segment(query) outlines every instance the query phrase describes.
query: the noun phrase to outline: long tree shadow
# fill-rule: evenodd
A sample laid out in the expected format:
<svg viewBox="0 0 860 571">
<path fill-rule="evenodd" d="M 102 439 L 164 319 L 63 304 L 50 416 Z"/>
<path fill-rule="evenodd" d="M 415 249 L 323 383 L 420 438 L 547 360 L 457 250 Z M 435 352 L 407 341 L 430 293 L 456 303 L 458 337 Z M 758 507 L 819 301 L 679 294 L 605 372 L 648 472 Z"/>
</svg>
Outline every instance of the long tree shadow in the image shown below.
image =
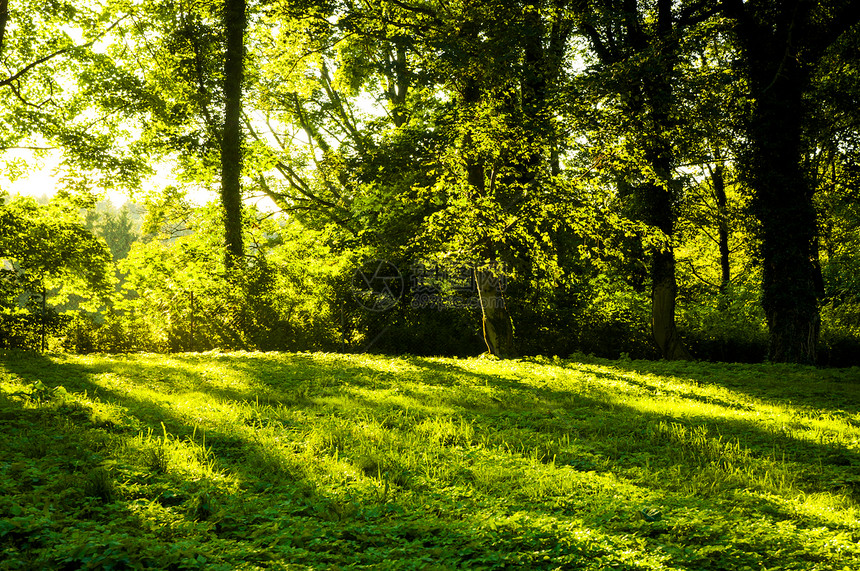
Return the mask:
<svg viewBox="0 0 860 571">
<path fill-rule="evenodd" d="M 808 407 L 838 413 L 860 414 L 860 368 L 832 369 L 783 364 L 708 363 L 704 362 L 621 360 L 614 361 L 596 358 L 584 358 L 579 362 L 568 362 L 568 366 L 576 367 L 580 364 L 608 367 L 630 374 L 649 374 L 675 377 L 698 384 L 717 385 L 760 401 L 787 404 L 797 407 Z"/>
<path fill-rule="evenodd" d="M 860 465 L 857 452 L 824 442 L 815 442 L 772 433 L 752 419 L 723 417 L 715 413 L 694 417 L 676 416 L 670 408 L 660 412 L 645 410 L 621 399 L 617 388 L 604 385 L 619 382 L 658 399 L 656 385 L 632 376 L 633 371 L 667 374 L 662 368 L 638 362 L 608 370 L 583 368 L 574 363 L 534 364 L 537 379 L 501 369 L 494 373 L 475 372 L 470 364 L 457 361 L 411 357 L 392 360 L 372 357 L 238 354 L 154 358 L 114 357 L 112 362 L 55 359 L 30 355 L 17 359 L 2 355 L 5 370 L 23 379 L 41 379 L 47 385 L 63 384 L 68 390 L 92 395 L 130 410 L 146 426 L 156 429 L 163 423 L 170 435 L 186 439 L 205 428 L 208 446 L 221 469 L 234 473 L 245 486 L 243 493 L 266 494 L 266 479 L 302 479 L 302 470 L 263 473 L 247 457 L 262 449 L 253 432 L 268 427 L 301 435 L 326 418 L 336 417 L 383 421 L 399 408 L 424 406 L 423 417 L 456 415 L 474 427 L 471 445 L 507 447 L 498 454 L 528 457 L 549 436 L 570 435 L 586 444 L 593 463 L 572 463 L 586 457 L 574 451 L 548 450 L 559 465 L 589 471 L 613 471 L 651 493 L 680 493 L 666 488 L 655 478 L 628 475 L 652 462 L 655 475 L 677 463 L 690 473 L 720 464 L 712 443 L 729 434 L 752 453 L 745 459 L 753 469 L 759 460 L 773 460 L 784 452 L 784 461 L 805 465 L 807 474 L 833 459 L 833 466 Z M 243 404 L 251 414 L 241 420 L 250 430 L 241 434 L 229 425 L 214 424 L 178 408 L 174 401 L 195 392 L 228 404 Z M 310 477 L 288 514 L 341 523 L 350 542 L 350 519 L 359 516 L 338 512 L 339 497 L 311 484 Z M 708 373 L 683 376 L 678 368 L 669 373 L 689 385 L 666 396 L 731 409 L 741 408 L 730 396 L 723 400 L 702 397 L 694 387 L 711 382 Z M 814 480 L 796 482 L 796 489 L 811 493 L 854 486 L 844 481 L 836 486 Z M 559 510 L 547 503 L 523 500 L 512 504 L 525 511 L 559 515 Z M 150 386 L 151 399 L 122 388 L 123 384 Z M 563 384 L 553 380 L 561 370 L 576 373 L 578 382 Z M 787 507 L 773 502 L 770 511 L 788 519 L 792 515 Z M 602 525 L 599 517 L 591 515 L 584 520 L 598 529 Z M 302 411 L 288 426 L 284 411 Z M 706 427 L 697 440 L 690 438 L 692 427 Z M 659 452 L 657 459 L 640 455 L 642 449 Z M 765 400 L 741 388 L 736 391 L 756 400 Z M 348 500 L 365 504 L 367 497 Z M 367 503 L 356 513 L 374 507 Z"/>
<path fill-rule="evenodd" d="M 328 541 L 343 544 L 352 544 L 354 553 L 361 553 L 369 546 L 375 546 L 368 530 L 369 523 L 386 514 L 397 515 L 385 505 L 364 504 L 350 510 L 343 506 L 343 499 L 329 494 L 307 481 L 298 484 L 293 481 L 288 483 L 295 493 L 292 500 L 278 510 L 266 509 L 256 514 L 244 513 L 242 518 L 229 516 L 219 518 L 216 527 L 216 536 L 242 541 L 255 536 L 254 529 L 269 526 L 280 517 L 309 519 L 318 523 L 313 529 Z M 69 390 L 96 395 L 103 401 L 119 405 L 137 413 L 144 424 L 154 428 L 163 423 L 171 437 L 189 438 L 201 428 L 196 422 L 172 408 L 167 402 L 138 398 L 124 391 L 112 389 L 99 382 L 96 378 L 117 369 L 102 365 L 92 366 L 66 362 L 62 363 L 41 356 L 29 355 L 25 358 L 5 361 L 4 369 L 24 380 L 39 380 L 54 385 L 59 378 Z M 208 439 L 221 468 L 237 475 L 241 482 L 239 495 L 250 497 L 271 495 L 276 498 L 283 488 L 277 480 L 287 475 L 276 471 L 263 474 L 251 470 L 242 459 L 227 453 L 231 446 L 219 446 L 220 442 L 237 443 L 247 450 L 256 446 L 252 438 L 244 437 L 237 438 L 235 432 L 208 426 Z M 452 524 L 428 512 L 422 526 L 404 525 L 393 536 L 388 529 L 385 537 L 386 543 L 394 546 L 414 543 L 424 528 L 444 532 L 437 543 L 432 536 L 421 538 L 423 547 L 428 553 L 434 553 L 452 543 L 471 546 L 460 553 L 461 562 L 482 557 L 483 546 L 477 545 L 464 523 Z M 104 430 L 81 418 L 62 418 L 36 408 L 24 411 L 22 400 L 16 415 L 35 415 L 50 423 L 49 429 L 59 434 L 70 435 L 69 419 L 77 423 L 77 429 Z M 172 390 L 177 397 L 181 396 L 187 379 L 180 376 L 163 375 L 166 371 L 164 366 L 143 368 L 147 376 L 155 370 L 160 373 L 156 382 Z M 246 402 L 251 395 L 249 391 L 227 391 L 210 387 L 198 387 L 202 391 L 222 399 L 239 397 Z M 163 490 L 155 500 L 170 506 L 185 501 L 182 492 Z M 286 536 L 282 540 L 291 551 L 306 544 L 314 538 Z M 374 370 L 355 367 L 349 373 L 357 375 L 377 376 Z M 308 370 L 301 374 L 287 375 L 295 378 L 297 385 L 308 378 Z M 324 368 L 320 367 L 311 372 L 311 378 L 326 377 Z M 334 565 L 339 560 L 333 556 L 328 564 Z M 270 561 L 272 556 L 263 556 L 261 562 Z M 174 372 L 185 374 L 182 367 L 177 367 Z M 352 501 L 364 502 L 361 498 L 352 497 Z"/>
<path fill-rule="evenodd" d="M 618 367 L 617 371 L 582 369 L 573 363 L 561 364 L 562 369 L 577 371 L 587 382 L 585 389 L 562 389 L 525 383 L 513 375 L 475 373 L 454 365 L 458 375 L 468 375 L 477 385 L 498 387 L 502 391 L 513 391 L 513 395 L 532 394 L 538 399 L 520 399 L 512 406 L 532 410 L 532 416 L 518 417 L 514 422 L 541 432 L 562 432 L 573 429 L 579 436 L 605 437 L 608 425 L 614 427 L 608 434 L 634 441 L 645 438 L 660 440 L 668 447 L 680 446 L 679 438 L 696 426 L 704 427 L 708 433 L 699 437 L 729 441 L 733 439 L 758 458 L 795 462 L 813 469 L 826 465 L 841 467 L 860 466 L 860 451 L 843 443 L 829 441 L 827 432 L 814 435 L 816 440 L 797 436 L 781 426 L 766 427 L 754 414 L 743 414 L 739 417 L 720 413 L 738 411 L 750 413 L 757 403 L 777 401 L 770 390 L 763 392 L 767 399 L 759 397 L 757 389 L 746 389 L 740 381 L 724 384 L 713 382 L 731 390 L 726 397 L 698 394 L 695 389 L 708 383 L 705 379 L 714 375 L 711 370 L 698 377 L 676 375 L 681 382 L 675 390 L 669 389 L 658 378 L 651 384 L 632 374 L 637 371 L 659 374 L 663 368 L 637 362 L 635 368 Z M 666 401 L 665 412 L 646 411 L 619 398 L 619 387 L 605 388 L 602 381 L 622 382 L 625 386 L 641 389 L 648 398 Z M 825 397 L 825 406 L 816 410 L 813 404 L 821 397 L 820 390 L 815 390 L 794 409 L 794 399 L 783 405 L 799 415 L 807 416 L 810 410 L 818 417 L 817 411 L 833 415 L 834 411 L 825 407 L 832 400 Z M 698 413 L 676 412 L 675 399 L 710 405 Z M 847 482 L 854 496 L 860 500 L 860 480 Z M 810 481 L 805 491 L 819 492 L 828 485 Z M 479 410 L 473 419 L 489 416 L 497 423 L 500 419 L 489 410 Z M 429 363 L 428 368 L 445 370 L 452 366 Z M 860 387 L 843 381 L 833 381 L 841 386 Z M 734 384 L 741 384 L 741 390 L 735 390 Z M 739 393 L 739 398 L 733 398 L 732 392 Z M 654 426 L 664 427 L 655 431 Z"/>
<path fill-rule="evenodd" d="M 71 390 L 95 395 L 103 401 L 117 404 L 134 412 L 145 425 L 156 428 L 162 423 L 172 436 L 188 438 L 202 427 L 186 416 L 177 412 L 166 399 L 146 399 L 137 397 L 126 391 L 106 387 L 98 378 L 103 375 L 118 375 L 122 368 L 111 364 L 86 365 L 32 357 L 26 360 L 8 362 L 6 369 L 24 378 L 40 378 L 49 383 L 59 380 Z M 234 366 L 259 377 L 264 385 L 279 386 L 280 390 L 269 395 L 273 398 L 282 397 L 291 407 L 296 404 L 282 385 L 307 388 L 307 382 L 319 392 L 338 389 L 345 385 L 351 387 L 368 385 L 378 388 L 397 384 L 397 375 L 389 373 L 382 374 L 374 367 L 352 367 L 338 366 L 334 376 L 330 364 L 322 364 L 301 356 L 287 366 L 298 364 L 294 371 L 279 369 L 281 375 L 275 378 L 263 367 L 253 360 Z M 255 393 L 255 389 L 227 390 L 206 385 L 205 378 L 199 376 L 189 385 L 188 371 L 183 366 L 138 366 L 140 382 L 153 383 L 165 393 L 180 398 L 185 390 L 194 389 L 222 399 L 235 399 L 241 402 L 250 402 Z M 225 468 L 238 474 L 241 480 L 253 481 L 262 475 L 248 470 L 242 461 L 234 454 L 236 446 L 247 449 L 255 444 L 248 438 L 237 438 L 233 432 L 207 427 L 209 445 Z M 316 492 L 303 498 L 305 507 L 299 507 L 298 515 L 309 515 L 308 506 L 332 503 Z M 459 384 L 445 378 L 437 379 L 443 387 Z M 312 401 L 306 399 L 297 404 L 302 407 L 312 406 Z M 369 411 L 379 407 L 368 401 L 364 405 Z M 265 402 L 282 404 L 281 400 L 271 400 Z M 259 417 L 254 422 L 265 420 Z"/>
<path fill-rule="evenodd" d="M 704 423 L 719 434 L 743 438 L 743 444 L 754 449 L 780 447 L 790 460 L 815 465 L 838 451 L 840 462 L 860 465 L 858 453 L 830 443 L 796 439 L 779 432 L 765 430 L 753 419 L 728 418 L 712 415 L 695 418 L 674 417 L 670 412 L 663 414 L 646 413 L 615 398 L 611 389 L 602 389 L 599 382 L 589 386 L 586 391 L 528 384 L 513 375 L 476 373 L 456 364 L 420 358 L 403 359 L 409 370 L 403 372 L 381 371 L 371 365 L 356 366 L 345 359 L 334 368 L 329 360 L 322 362 L 311 355 L 291 355 L 287 357 L 223 357 L 215 360 L 255 382 L 241 388 L 219 385 L 180 358 L 166 365 L 141 362 L 125 363 L 120 367 L 104 364 L 89 366 L 45 360 L 34 369 L 32 359 L 22 360 L 23 367 L 11 362 L 6 367 L 18 375 L 46 374 L 63 378 L 66 384 L 117 403 L 131 410 L 145 412 L 146 423 L 157 428 L 162 421 L 171 432 L 184 436 L 192 434 L 196 427 L 164 401 L 144 400 L 122 391 L 108 389 L 93 380 L 97 375 L 133 369 L 136 379 L 147 380 L 163 393 L 198 392 L 229 402 L 261 403 L 315 410 L 323 407 L 321 396 L 345 394 L 369 410 L 377 412 L 388 406 L 349 394 L 356 388 L 383 390 L 403 385 L 406 380 L 426 386 L 450 389 L 436 396 L 441 404 L 461 408 L 461 415 L 473 421 L 491 425 L 504 418 L 540 432 L 561 432 L 574 429 L 581 434 L 604 430 L 607 423 L 616 426 L 620 435 L 626 429 L 633 438 L 646 426 L 662 421 L 675 421 L 685 425 Z M 748 409 L 748 404 L 700 396 L 687 390 L 675 393 L 677 397 L 732 409 Z M 620 380 L 632 386 L 648 388 L 647 383 L 627 376 L 603 371 L 587 371 L 588 375 L 598 379 Z M 580 416 L 583 411 L 611 419 L 588 423 Z M 702 384 L 701 378 L 685 377 L 686 382 Z M 534 413 L 530 415 L 511 415 L 514 411 Z M 493 393 L 479 389 L 493 387 Z"/>
</svg>

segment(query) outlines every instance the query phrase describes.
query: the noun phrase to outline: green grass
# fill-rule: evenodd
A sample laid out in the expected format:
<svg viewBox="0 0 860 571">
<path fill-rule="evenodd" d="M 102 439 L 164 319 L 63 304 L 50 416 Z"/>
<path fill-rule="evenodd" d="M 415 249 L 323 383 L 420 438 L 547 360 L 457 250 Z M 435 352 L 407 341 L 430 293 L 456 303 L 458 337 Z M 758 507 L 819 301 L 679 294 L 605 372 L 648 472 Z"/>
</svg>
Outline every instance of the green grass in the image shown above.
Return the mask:
<svg viewBox="0 0 860 571">
<path fill-rule="evenodd" d="M 48 355 L 0 352 L 0 569 L 334 569 L 345 568 L 420 569 L 481 568 L 568 569 L 859 569 L 860 563 L 860 371 L 789 366 L 543 359 L 511 361 L 318 354 Z"/>
</svg>

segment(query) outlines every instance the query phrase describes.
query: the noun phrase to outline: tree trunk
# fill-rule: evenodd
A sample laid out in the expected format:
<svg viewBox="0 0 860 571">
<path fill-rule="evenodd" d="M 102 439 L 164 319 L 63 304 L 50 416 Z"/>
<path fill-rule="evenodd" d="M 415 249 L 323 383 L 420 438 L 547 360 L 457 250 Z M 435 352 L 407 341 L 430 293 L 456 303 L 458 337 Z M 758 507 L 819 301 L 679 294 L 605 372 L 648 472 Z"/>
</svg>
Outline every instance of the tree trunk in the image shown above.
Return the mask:
<svg viewBox="0 0 860 571">
<path fill-rule="evenodd" d="M 769 358 L 774 361 L 797 362 L 814 362 L 818 337 L 819 311 L 813 262 L 816 258 L 816 214 L 812 200 L 813 191 L 801 168 L 801 94 L 791 86 L 771 87 L 771 94 L 763 96 L 753 117 L 752 130 L 754 134 L 751 176 L 754 191 L 753 210 L 760 223 L 762 270 L 762 300 L 770 335 Z"/>
<path fill-rule="evenodd" d="M 663 358 L 670 360 L 688 360 L 692 358 L 680 339 L 675 322 L 675 305 L 677 290 L 675 275 L 675 261 L 673 252 L 671 250 L 654 253 L 652 259 L 652 316 L 651 320 L 652 334 Z"/>
<path fill-rule="evenodd" d="M 241 139 L 242 137 L 240 125 L 242 104 L 241 100 L 243 79 L 244 35 L 246 24 L 246 9 L 245 0 L 225 0 L 223 16 L 226 35 L 226 43 L 224 73 L 225 111 L 224 125 L 221 142 L 221 196 L 225 234 L 225 267 L 228 273 L 239 266 L 244 256 L 241 216 L 242 202 L 240 181 L 242 164 Z"/>
<path fill-rule="evenodd" d="M 481 304 L 482 314 L 483 335 L 489 353 L 500 358 L 509 358 L 515 356 L 515 348 L 512 322 L 507 309 L 499 278 L 489 271 L 475 269 L 475 278 Z"/>
<path fill-rule="evenodd" d="M 711 173 L 711 177 L 717 204 L 718 228 L 718 246 L 719 250 L 721 274 L 720 289 L 720 293 L 724 294 L 727 292 L 731 277 L 729 241 L 729 219 L 727 207 L 727 198 L 725 186 L 724 166 L 719 163 Z"/>
<path fill-rule="evenodd" d="M 796 54 L 800 40 L 808 29 L 811 5 L 807 4 L 797 10 L 785 6 L 775 14 L 773 20 L 763 22 L 749 16 L 741 18 L 738 34 L 745 52 L 747 71 L 755 104 L 747 124 L 749 148 L 743 157 L 749 184 L 754 193 L 752 209 L 759 222 L 760 251 L 762 262 L 762 302 L 770 334 L 769 357 L 772 361 L 794 362 L 815 362 L 819 326 L 819 310 L 813 261 L 817 259 L 816 214 L 812 200 L 815 191 L 802 168 L 804 149 L 802 132 L 806 114 L 803 95 L 810 81 L 810 69 Z"/>
<path fill-rule="evenodd" d="M 656 5 L 656 27 L 645 23 L 638 0 L 625 0 L 615 35 L 608 31 L 602 37 L 598 29 L 588 24 L 584 27 L 601 62 L 608 67 L 621 63 L 636 66 L 636 60 L 653 56 L 648 53 L 659 49 L 660 57 L 654 59 L 647 73 L 632 74 L 619 91 L 625 115 L 635 121 L 635 144 L 644 150 L 644 159 L 653 174 L 633 188 L 632 216 L 660 230 L 670 241 L 673 235 L 675 219 L 674 203 L 677 184 L 672 175 L 675 161 L 673 150 L 673 115 L 678 109 L 673 89 L 678 59 L 677 21 L 672 12 L 672 0 L 657 0 Z M 675 322 L 675 303 L 677 291 L 674 253 L 668 243 L 664 249 L 651 251 L 649 260 L 652 282 L 652 310 L 651 323 L 653 339 L 665 359 L 689 359 L 690 355 L 681 342 Z M 624 193 L 628 187 L 626 181 L 619 184 L 619 192 Z M 614 36 L 625 38 L 620 45 Z"/>
<path fill-rule="evenodd" d="M 475 276 L 482 312 L 482 326 L 484 339 L 490 354 L 500 358 L 508 358 L 514 355 L 514 344 L 512 320 L 507 308 L 498 278 L 488 271 L 480 271 L 476 269 Z M 463 142 L 463 150 L 467 181 L 471 193 L 483 197 L 486 192 L 484 160 L 475 156 L 471 128 L 464 133 Z M 470 112 L 480 103 L 481 91 L 477 81 L 473 79 L 468 79 L 461 93 L 461 106 L 464 111 Z M 485 254 L 493 248 L 484 245 Z"/>
<path fill-rule="evenodd" d="M 8 20 L 8 0 L 0 0 L 0 55 L 2 55 L 5 41 L 5 36 Z"/>
<path fill-rule="evenodd" d="M 665 75 L 643 79 L 643 92 L 647 94 L 651 104 L 647 122 L 652 125 L 653 132 L 645 137 L 645 157 L 655 174 L 654 180 L 637 188 L 637 199 L 641 208 L 643 221 L 663 232 L 670 242 L 664 249 L 651 252 L 652 304 L 651 328 L 654 340 L 664 359 L 675 360 L 692 358 L 680 339 L 675 320 L 677 285 L 675 273 L 676 265 L 671 242 L 673 236 L 676 216 L 673 203 L 677 184 L 672 175 L 675 160 L 671 142 L 666 132 L 671 126 L 670 112 L 672 101 L 671 73 L 673 64 L 672 60 L 666 62 L 667 70 Z"/>
</svg>

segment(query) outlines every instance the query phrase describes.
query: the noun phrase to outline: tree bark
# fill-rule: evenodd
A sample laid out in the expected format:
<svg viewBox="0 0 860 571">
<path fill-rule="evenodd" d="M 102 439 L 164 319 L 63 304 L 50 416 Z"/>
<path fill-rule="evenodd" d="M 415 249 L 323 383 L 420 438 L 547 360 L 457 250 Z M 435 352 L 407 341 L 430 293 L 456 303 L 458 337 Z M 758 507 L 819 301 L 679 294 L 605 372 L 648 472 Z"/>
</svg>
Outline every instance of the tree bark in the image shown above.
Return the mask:
<svg viewBox="0 0 860 571">
<path fill-rule="evenodd" d="M 677 286 L 675 276 L 675 262 L 674 253 L 670 250 L 655 253 L 652 257 L 652 315 L 651 319 L 652 335 L 664 359 L 672 360 L 688 360 L 692 358 L 679 337 L 675 321 L 675 306 L 677 294 Z"/>
<path fill-rule="evenodd" d="M 512 322 L 507 309 L 499 278 L 490 271 L 475 269 L 475 279 L 480 299 L 482 314 L 483 335 L 489 353 L 500 358 L 509 358 L 514 357 L 516 352 L 515 347 Z"/>
<path fill-rule="evenodd" d="M 817 259 L 816 214 L 812 200 L 814 191 L 801 168 L 802 150 L 800 137 L 803 112 L 801 78 L 788 71 L 795 78 L 786 82 L 778 80 L 760 99 L 752 118 L 752 148 L 751 181 L 754 191 L 753 210 L 760 224 L 762 268 L 762 300 L 770 335 L 769 358 L 774 361 L 815 362 L 819 323 L 819 308 L 815 285 L 813 260 Z"/>
<path fill-rule="evenodd" d="M 638 58 L 654 57 L 649 73 L 632 74 L 619 91 L 626 116 L 636 120 L 635 143 L 644 149 L 644 158 L 653 175 L 632 189 L 635 200 L 633 216 L 658 229 L 671 241 L 676 217 L 674 204 L 677 182 L 672 178 L 675 161 L 672 138 L 673 114 L 677 106 L 673 87 L 679 48 L 676 32 L 681 25 L 672 14 L 672 0 L 658 0 L 656 4 L 656 28 L 645 24 L 638 0 L 625 0 L 616 24 L 601 34 L 595 26 L 586 23 L 584 29 L 602 63 L 607 67 L 623 63 L 636 67 Z M 677 291 L 674 253 L 669 243 L 664 249 L 651 251 L 649 260 L 652 283 L 651 300 L 652 304 L 651 325 L 653 339 L 665 359 L 691 359 L 678 334 L 675 319 L 675 307 Z M 658 58 L 648 52 L 660 52 Z"/>
<path fill-rule="evenodd" d="M 769 357 L 772 361 L 795 362 L 815 362 L 819 326 L 819 308 L 815 285 L 813 260 L 817 259 L 816 214 L 813 203 L 814 188 L 802 167 L 804 148 L 802 134 L 806 113 L 803 96 L 809 85 L 812 68 L 798 56 L 799 47 L 809 30 L 812 3 L 800 2 L 795 6 L 783 5 L 765 19 L 748 6 L 735 6 L 735 16 L 738 20 L 737 33 L 742 49 L 751 91 L 755 104 L 747 120 L 749 145 L 742 157 L 747 181 L 753 192 L 752 211 L 759 222 L 760 252 L 762 263 L 762 303 L 769 331 Z"/>
<path fill-rule="evenodd" d="M 652 305 L 651 325 L 653 338 L 663 357 L 671 360 L 692 358 L 679 337 L 675 320 L 677 290 L 675 257 L 671 242 L 673 236 L 676 216 L 673 205 L 675 185 L 672 175 L 672 168 L 674 161 L 672 146 L 661 131 L 669 127 L 668 103 L 671 99 L 671 84 L 654 78 L 653 85 L 646 84 L 644 91 L 650 95 L 652 109 L 650 121 L 654 126 L 654 133 L 646 143 L 646 159 L 653 168 L 656 179 L 635 189 L 643 212 L 643 221 L 663 232 L 670 242 L 665 248 L 651 253 Z"/>
<path fill-rule="evenodd" d="M 498 280 L 490 272 L 475 270 L 475 276 L 482 313 L 482 324 L 483 336 L 489 353 L 500 358 L 509 358 L 515 354 L 512 322 Z M 466 169 L 466 181 L 471 193 L 483 197 L 486 192 L 485 173 L 486 165 L 480 157 L 475 156 L 471 129 L 467 129 L 463 138 L 463 152 Z M 474 77 L 466 80 L 461 93 L 461 109 L 467 113 L 472 112 L 481 101 L 481 89 Z M 484 247 L 484 252 L 478 255 L 490 262 L 488 252 L 492 251 L 492 247 Z"/>
<path fill-rule="evenodd" d="M 0 55 L 2 55 L 5 42 L 5 35 L 8 22 L 9 13 L 8 12 L 8 0 L 0 0 Z"/>
<path fill-rule="evenodd" d="M 225 235 L 225 267 L 228 273 L 239 267 L 244 255 L 241 215 L 242 206 L 241 187 L 242 154 L 241 143 L 242 136 L 241 129 L 242 89 L 244 66 L 244 36 L 246 25 L 246 0 L 225 0 L 223 15 L 226 35 L 224 74 L 225 113 L 223 131 L 221 141 L 221 196 Z"/>
<path fill-rule="evenodd" d="M 723 164 L 718 164 L 711 172 L 711 178 L 717 205 L 717 216 L 718 248 L 719 252 L 721 273 L 720 290 L 721 295 L 726 293 L 731 279 L 729 239 L 729 226 L 728 203 L 725 185 L 725 174 Z M 715 157 L 719 160 L 719 156 Z"/>
</svg>

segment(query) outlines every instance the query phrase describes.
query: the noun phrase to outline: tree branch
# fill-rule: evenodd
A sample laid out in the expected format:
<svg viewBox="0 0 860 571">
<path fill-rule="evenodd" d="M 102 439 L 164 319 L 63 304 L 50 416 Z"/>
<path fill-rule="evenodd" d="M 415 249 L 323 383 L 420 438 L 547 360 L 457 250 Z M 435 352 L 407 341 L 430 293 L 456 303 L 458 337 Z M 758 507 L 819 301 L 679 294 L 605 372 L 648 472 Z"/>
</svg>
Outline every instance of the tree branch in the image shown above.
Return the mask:
<svg viewBox="0 0 860 571">
<path fill-rule="evenodd" d="M 87 43 L 58 50 L 32 62 L 17 72 L 7 78 L 0 81 L 0 87 L 9 85 L 33 69 L 54 58 L 67 53 L 88 48 L 111 31 L 115 27 L 128 16 L 124 16 L 112 24 L 106 29 Z M 5 33 L 5 25 L 8 15 L 4 18 L 0 17 L 0 22 L 4 27 Z M 4 4 L 7 0 L 0 0 Z M 0 4 L 0 9 L 2 9 L 2 4 Z M 0 44 L 1 49 L 3 44 Z"/>
</svg>

